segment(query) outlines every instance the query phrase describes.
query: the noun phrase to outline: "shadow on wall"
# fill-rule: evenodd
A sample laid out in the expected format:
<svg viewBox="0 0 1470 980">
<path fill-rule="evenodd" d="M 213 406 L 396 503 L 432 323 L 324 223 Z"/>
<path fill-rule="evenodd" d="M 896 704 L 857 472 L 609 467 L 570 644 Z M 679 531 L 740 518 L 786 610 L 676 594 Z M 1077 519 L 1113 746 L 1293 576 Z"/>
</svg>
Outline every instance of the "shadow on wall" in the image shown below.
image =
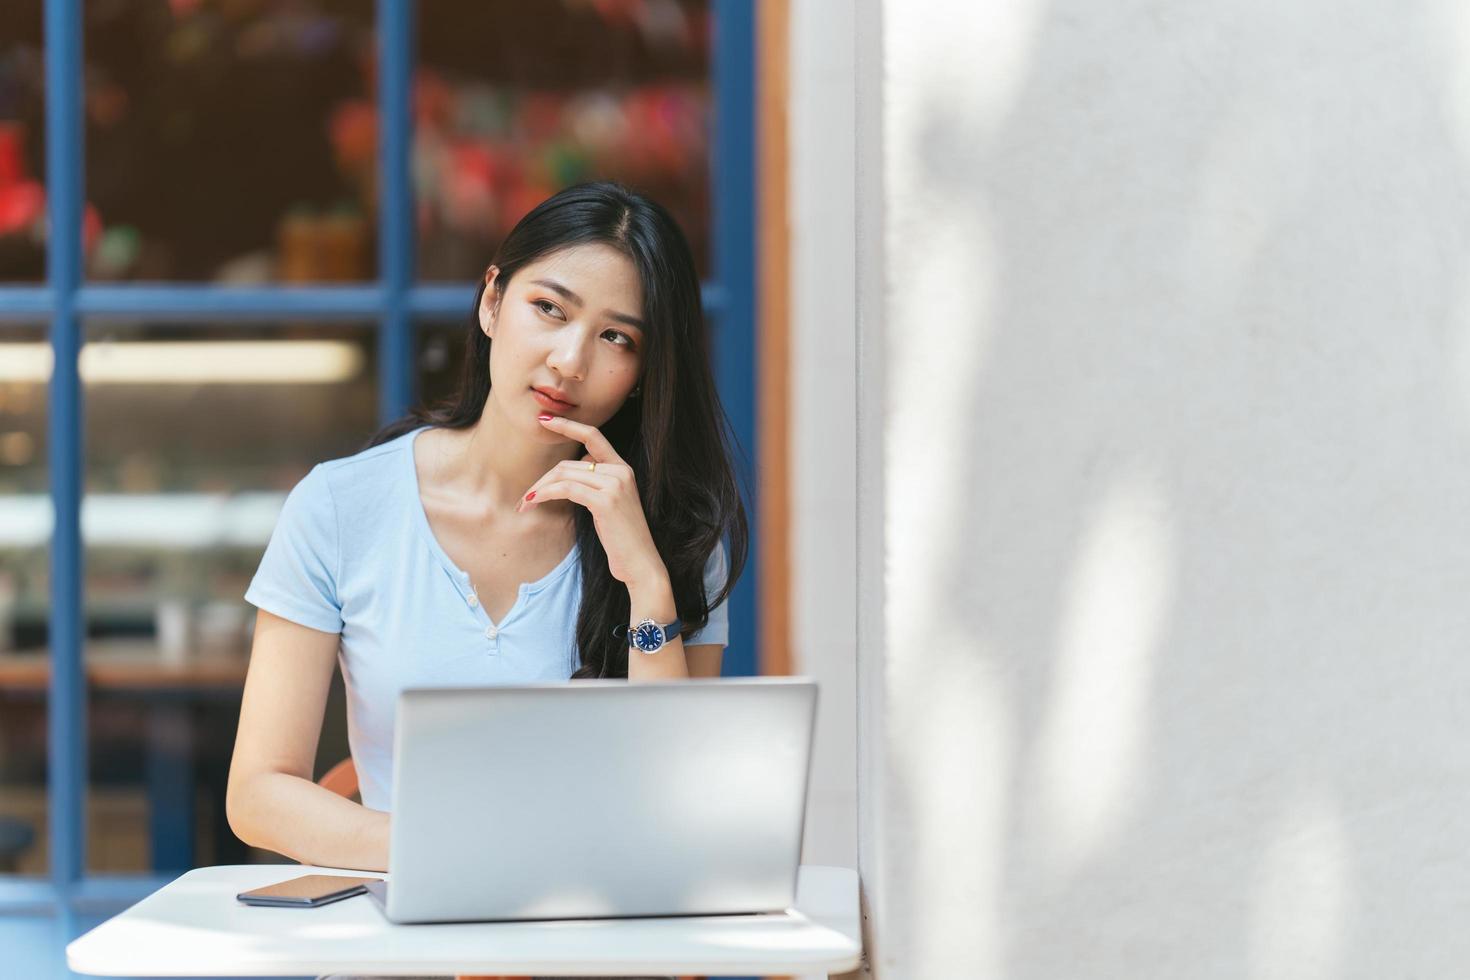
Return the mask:
<svg viewBox="0 0 1470 980">
<path fill-rule="evenodd" d="M 1458 915 L 1470 874 L 1470 757 L 1461 728 L 1470 684 L 1470 569 L 1459 543 L 1470 540 L 1470 322 L 1467 151 L 1470 147 L 1470 24 L 1455 4 L 1109 5 L 1006 2 L 941 33 L 916 9 L 884 21 L 888 187 L 885 324 L 889 795 L 889 845 L 904 856 L 886 891 L 893 976 L 1290 978 L 1443 974 L 1467 952 Z M 930 623 L 922 642 L 898 641 L 903 623 Z"/>
</svg>

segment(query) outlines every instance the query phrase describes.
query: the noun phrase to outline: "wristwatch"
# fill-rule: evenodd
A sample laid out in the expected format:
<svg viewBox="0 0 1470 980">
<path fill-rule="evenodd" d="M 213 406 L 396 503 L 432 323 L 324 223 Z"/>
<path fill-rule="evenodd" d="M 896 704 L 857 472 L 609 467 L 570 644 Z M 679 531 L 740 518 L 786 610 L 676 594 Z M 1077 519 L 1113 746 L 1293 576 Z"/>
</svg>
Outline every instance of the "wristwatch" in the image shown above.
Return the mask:
<svg viewBox="0 0 1470 980">
<path fill-rule="evenodd" d="M 681 619 L 676 617 L 671 623 L 661 626 L 650 619 L 646 619 L 636 624 L 628 630 L 629 645 L 645 654 L 654 654 L 671 640 L 679 635 L 682 625 Z"/>
</svg>

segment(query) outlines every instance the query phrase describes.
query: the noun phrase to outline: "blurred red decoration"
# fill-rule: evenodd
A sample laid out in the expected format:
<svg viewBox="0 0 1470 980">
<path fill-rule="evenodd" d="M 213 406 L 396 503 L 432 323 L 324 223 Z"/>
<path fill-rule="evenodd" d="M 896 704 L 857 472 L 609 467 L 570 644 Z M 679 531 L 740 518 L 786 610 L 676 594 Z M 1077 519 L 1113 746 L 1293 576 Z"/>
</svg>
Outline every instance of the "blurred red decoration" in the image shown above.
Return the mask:
<svg viewBox="0 0 1470 980">
<path fill-rule="evenodd" d="M 45 199 L 44 188 L 39 182 L 26 180 L 0 184 L 0 235 L 26 231 L 43 220 L 45 211 Z"/>
<path fill-rule="evenodd" d="M 23 151 L 24 133 L 22 125 L 18 122 L 0 121 L 0 188 L 22 180 L 26 175 Z"/>
<path fill-rule="evenodd" d="M 342 102 L 333 111 L 330 122 L 331 139 L 339 163 L 349 170 L 371 165 L 375 163 L 377 131 L 376 109 L 371 101 L 363 99 Z"/>
<path fill-rule="evenodd" d="M 432 129 L 444 129 L 449 127 L 453 109 L 455 89 L 437 73 L 430 69 L 420 68 L 415 75 L 413 87 L 414 122 L 416 126 Z"/>
</svg>

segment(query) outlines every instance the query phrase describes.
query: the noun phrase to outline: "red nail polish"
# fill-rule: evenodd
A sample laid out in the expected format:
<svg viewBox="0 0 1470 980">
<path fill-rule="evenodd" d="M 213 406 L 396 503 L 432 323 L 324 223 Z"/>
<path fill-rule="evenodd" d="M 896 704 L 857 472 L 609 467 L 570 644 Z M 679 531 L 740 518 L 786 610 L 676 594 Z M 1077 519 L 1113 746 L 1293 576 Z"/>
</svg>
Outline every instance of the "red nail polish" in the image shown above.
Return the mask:
<svg viewBox="0 0 1470 980">
<path fill-rule="evenodd" d="M 528 501 L 532 500 L 535 496 L 535 492 L 531 491 L 526 495 L 525 500 Z"/>
<path fill-rule="evenodd" d="M 537 416 L 538 420 L 543 421 L 549 421 L 554 417 L 549 414 L 541 414 Z"/>
</svg>

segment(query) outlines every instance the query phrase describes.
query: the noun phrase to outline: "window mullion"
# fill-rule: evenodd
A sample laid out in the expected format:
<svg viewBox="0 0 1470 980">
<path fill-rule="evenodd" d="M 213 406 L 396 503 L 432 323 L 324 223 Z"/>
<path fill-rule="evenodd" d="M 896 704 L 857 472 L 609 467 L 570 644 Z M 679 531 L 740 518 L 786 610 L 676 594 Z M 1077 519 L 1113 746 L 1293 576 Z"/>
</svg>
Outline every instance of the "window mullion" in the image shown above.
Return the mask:
<svg viewBox="0 0 1470 980">
<path fill-rule="evenodd" d="M 378 238 L 380 275 L 383 283 L 383 302 L 378 339 L 379 361 L 379 418 L 383 425 L 403 415 L 414 399 L 413 324 L 409 307 L 409 295 L 414 273 L 414 235 L 412 190 L 410 182 L 411 131 L 410 102 L 414 41 L 414 12 L 411 0 L 377 0 L 377 15 L 379 131 L 379 212 Z"/>
<path fill-rule="evenodd" d="M 79 527 L 83 468 L 83 393 L 78 374 L 81 326 L 76 304 L 82 277 L 83 128 L 82 123 L 82 13 L 80 0 L 45 0 L 47 271 L 52 313 L 50 335 L 54 361 L 48 391 L 48 467 L 54 515 L 50 574 L 48 730 L 48 818 L 51 881 L 59 896 L 69 895 L 82 879 L 86 862 L 84 817 L 87 727 L 83 653 L 83 557 Z"/>
<path fill-rule="evenodd" d="M 715 101 L 710 208 L 714 233 L 714 288 L 720 300 L 712 334 L 714 367 L 721 398 L 747 461 L 758 460 L 755 388 L 755 214 L 755 4 L 746 0 L 713 0 L 713 96 Z M 759 672 L 754 652 L 758 628 L 754 598 L 758 593 L 758 561 L 751 560 L 729 600 L 732 636 L 747 638 L 727 648 L 723 672 L 728 675 L 753 675 Z M 760 527 L 759 505 L 753 473 L 736 461 L 752 529 Z M 752 557 L 759 538 L 752 536 Z"/>
</svg>

